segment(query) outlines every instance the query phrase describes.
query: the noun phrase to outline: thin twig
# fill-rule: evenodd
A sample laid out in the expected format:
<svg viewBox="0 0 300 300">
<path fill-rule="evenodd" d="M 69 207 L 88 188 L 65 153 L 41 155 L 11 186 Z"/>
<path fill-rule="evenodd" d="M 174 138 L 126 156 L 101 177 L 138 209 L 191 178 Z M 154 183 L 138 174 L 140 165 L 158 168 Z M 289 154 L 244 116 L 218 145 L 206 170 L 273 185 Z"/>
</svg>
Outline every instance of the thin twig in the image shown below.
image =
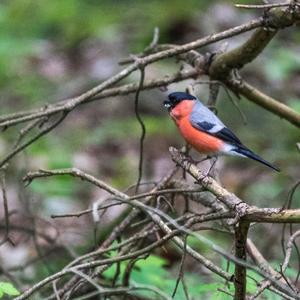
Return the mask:
<svg viewBox="0 0 300 300">
<path fill-rule="evenodd" d="M 183 268 L 185 260 L 186 255 L 187 239 L 187 235 L 185 235 L 184 238 L 184 244 L 183 251 L 180 264 L 179 267 L 179 271 L 176 282 L 172 295 L 172 298 L 174 298 L 176 294 L 178 288 L 179 282 L 183 280 L 184 274 Z"/>
<path fill-rule="evenodd" d="M 39 109 L 33 112 L 26 114 L 28 113 L 21 112 L 17 113 L 17 117 L 9 115 L 7 117 L 3 116 L 1 118 L 0 127 L 8 127 L 16 124 L 51 115 L 56 114 L 62 111 L 67 111 L 69 112 L 78 106 L 89 101 L 89 100 L 108 88 L 120 81 L 142 66 L 144 67 L 157 61 L 178 55 L 216 42 L 254 29 L 265 24 L 263 18 L 258 18 L 242 25 L 234 27 L 219 33 L 214 34 L 174 48 L 161 51 L 150 55 L 142 59 L 142 65 L 140 60 L 134 63 L 110 78 L 88 91 L 75 98 L 70 99 L 44 109 Z"/>
<path fill-rule="evenodd" d="M 144 148 L 144 141 L 146 133 L 146 128 L 139 111 L 139 95 L 143 85 L 145 76 L 145 71 L 144 67 L 140 67 L 140 79 L 139 86 L 136 92 L 135 97 L 135 103 L 134 108 L 136 117 L 140 125 L 141 129 L 140 143 L 139 154 L 138 176 L 135 192 L 138 192 L 139 186 L 142 178 L 143 168 Z"/>
<path fill-rule="evenodd" d="M 289 261 L 291 256 L 292 250 L 292 248 L 294 244 L 295 239 L 299 237 L 300 235 L 300 230 L 298 230 L 290 237 L 286 247 L 286 253 L 284 261 L 282 265 L 282 272 L 284 272 L 288 266 Z"/>
<path fill-rule="evenodd" d="M 268 9 L 278 7 L 283 7 L 290 6 L 291 4 L 291 2 L 283 2 L 285 3 L 281 3 L 263 4 L 258 5 L 248 4 L 235 4 L 235 7 L 239 8 L 252 9 Z"/>
<path fill-rule="evenodd" d="M 6 168 L 2 167 L 1 171 L 0 169 L 1 175 L 0 173 L 1 179 L 1 188 L 2 194 L 3 206 L 5 225 L 5 231 L 4 236 L 0 242 L 0 246 L 7 242 L 8 241 L 12 243 L 13 244 L 9 236 L 10 230 L 10 224 L 9 215 L 8 202 L 6 188 L 5 176 Z"/>
<path fill-rule="evenodd" d="M 149 192 L 140 194 L 138 194 L 129 198 L 129 200 L 132 200 L 144 198 L 152 196 L 157 196 L 167 194 L 183 194 L 187 193 L 190 194 L 194 193 L 198 193 L 201 191 L 198 189 L 164 189 L 166 190 L 161 190 L 153 192 Z M 51 215 L 51 218 L 57 218 L 76 217 L 80 217 L 85 214 L 92 213 L 94 209 L 93 208 L 74 213 L 65 214 L 57 215 Z M 118 202 L 113 202 L 115 203 L 110 203 L 105 205 L 97 206 L 97 210 L 103 210 L 113 206 L 120 205 L 120 203 Z"/>
<path fill-rule="evenodd" d="M 33 143 L 56 127 L 64 120 L 67 115 L 67 114 L 65 111 L 60 118 L 52 124 L 43 129 L 37 134 L 31 138 L 27 141 L 20 145 L 15 148 L 3 158 L 0 162 L 0 167 L 1 167 L 7 163 L 9 161 L 17 154 L 26 148 Z"/>
</svg>

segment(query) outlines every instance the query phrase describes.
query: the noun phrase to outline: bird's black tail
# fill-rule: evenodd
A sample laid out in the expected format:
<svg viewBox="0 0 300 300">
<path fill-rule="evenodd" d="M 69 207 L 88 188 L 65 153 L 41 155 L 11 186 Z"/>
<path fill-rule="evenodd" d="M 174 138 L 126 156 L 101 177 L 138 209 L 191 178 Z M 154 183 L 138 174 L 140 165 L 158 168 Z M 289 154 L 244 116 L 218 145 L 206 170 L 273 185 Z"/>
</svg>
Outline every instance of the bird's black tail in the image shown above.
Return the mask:
<svg viewBox="0 0 300 300">
<path fill-rule="evenodd" d="M 238 147 L 237 148 L 232 151 L 234 151 L 245 156 L 249 158 L 257 161 L 271 168 L 272 169 L 277 171 L 280 172 L 280 169 L 274 166 L 270 163 L 260 157 L 250 150 L 250 149 Z"/>
</svg>

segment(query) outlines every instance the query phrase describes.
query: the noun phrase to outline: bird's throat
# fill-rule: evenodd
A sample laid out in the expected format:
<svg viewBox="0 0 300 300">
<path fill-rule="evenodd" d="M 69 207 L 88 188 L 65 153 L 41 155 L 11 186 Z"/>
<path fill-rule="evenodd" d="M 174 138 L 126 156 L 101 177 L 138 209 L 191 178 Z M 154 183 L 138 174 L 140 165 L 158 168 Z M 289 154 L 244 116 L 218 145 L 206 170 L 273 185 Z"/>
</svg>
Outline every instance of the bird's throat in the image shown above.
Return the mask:
<svg viewBox="0 0 300 300">
<path fill-rule="evenodd" d="M 176 121 L 177 121 L 190 115 L 191 112 L 195 103 L 195 101 L 187 100 L 183 100 L 172 109 L 170 113 L 171 117 Z"/>
</svg>

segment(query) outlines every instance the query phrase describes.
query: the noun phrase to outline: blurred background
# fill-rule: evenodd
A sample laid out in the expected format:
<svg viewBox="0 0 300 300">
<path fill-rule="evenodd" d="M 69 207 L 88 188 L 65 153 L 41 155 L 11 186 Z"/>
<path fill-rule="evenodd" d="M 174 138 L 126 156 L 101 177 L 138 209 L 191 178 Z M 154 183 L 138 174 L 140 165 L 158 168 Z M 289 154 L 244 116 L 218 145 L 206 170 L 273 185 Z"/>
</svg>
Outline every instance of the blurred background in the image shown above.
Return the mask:
<svg viewBox="0 0 300 300">
<path fill-rule="evenodd" d="M 0 92 L 1 114 L 40 107 L 81 93 L 113 75 L 123 68 L 118 62 L 134 53 L 139 53 L 151 42 L 154 28 L 158 27 L 160 31 L 160 43 L 182 44 L 243 23 L 260 16 L 261 11 L 236 9 L 233 1 L 201 1 L 197 0 L 171 1 L 54 0 L 50 1 L 18 0 L 1 0 L 0 5 Z M 93 242 L 93 224 L 91 216 L 68 219 L 51 219 L 50 215 L 74 212 L 88 208 L 94 202 L 106 196 L 104 192 L 69 177 L 58 177 L 34 182 L 25 190 L 21 179 L 29 170 L 61 168 L 74 166 L 94 175 L 122 190 L 136 182 L 139 153 L 140 127 L 134 115 L 134 95 L 103 99 L 82 106 L 71 113 L 61 125 L 16 157 L 9 166 L 7 178 L 9 209 L 14 212 L 10 218 L 16 229 L 11 233 L 14 246 L 7 243 L 0 248 L 0 265 L 7 270 L 15 270 L 18 280 L 16 284 L 21 288 L 43 278 L 52 272 L 60 269 L 68 262 L 73 253 L 82 254 Z M 236 100 L 246 117 L 246 123 L 223 90 L 219 95 L 217 107 L 219 116 L 241 139 L 248 146 L 263 157 L 281 168 L 282 172 L 278 174 L 254 162 L 237 158 L 220 158 L 217 167 L 220 171 L 220 180 L 225 187 L 249 203 L 262 207 L 282 207 L 287 199 L 290 189 L 300 176 L 299 168 L 300 156 L 295 144 L 300 141 L 299 129 L 244 99 Z M 300 112 L 300 31 L 294 28 L 288 28 L 279 33 L 261 55 L 252 63 L 244 68 L 241 73 L 251 84 Z M 145 155 L 143 181 L 153 181 L 162 177 L 173 165 L 168 151 L 169 145 L 181 147 L 184 143 L 161 103 L 168 92 L 184 90 L 190 81 L 170 85 L 167 91 L 158 89 L 141 92 L 140 99 L 141 114 L 146 125 Z M 270 261 L 281 261 L 283 257 L 280 246 L 281 225 L 260 224 L 251 228 L 250 235 Z M 159 78 L 177 71 L 181 65 L 174 59 L 167 59 L 146 68 L 146 79 Z M 60 240 L 71 251 L 68 255 L 59 247 L 54 251 L 42 237 L 33 238 L 17 227 L 32 228 L 33 220 L 40 231 Z M 4 156 L 9 151 L 21 127 L 8 129 L 0 134 L 0 155 Z M 174 266 L 178 261 L 178 256 L 167 255 L 152 264 Z M 196 93 L 205 103 L 208 98 L 208 88 L 206 84 L 197 85 Z M 50 270 L 42 260 L 36 263 L 28 263 L 36 257 L 39 251 L 52 262 Z M 228 40 L 230 50 L 246 39 L 247 33 Z M 112 209 L 102 218 L 103 226 L 119 212 Z M 297 208 L 300 204 L 300 192 L 295 192 L 293 206 Z M 230 238 L 215 236 L 219 243 L 227 243 L 230 250 Z M 140 75 L 136 72 L 122 83 L 137 81 Z M 200 49 L 201 54 L 221 46 L 217 43 L 207 48 Z M 197 153 L 192 153 L 193 158 L 197 158 Z M 21 265 L 22 272 L 17 271 Z"/>
</svg>

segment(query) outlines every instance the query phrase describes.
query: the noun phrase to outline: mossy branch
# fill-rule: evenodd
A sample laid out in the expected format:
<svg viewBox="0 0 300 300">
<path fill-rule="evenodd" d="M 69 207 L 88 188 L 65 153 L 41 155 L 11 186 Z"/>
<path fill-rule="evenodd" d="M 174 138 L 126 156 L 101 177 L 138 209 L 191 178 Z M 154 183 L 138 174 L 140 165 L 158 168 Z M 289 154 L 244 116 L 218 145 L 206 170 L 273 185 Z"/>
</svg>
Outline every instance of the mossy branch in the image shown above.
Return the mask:
<svg viewBox="0 0 300 300">
<path fill-rule="evenodd" d="M 209 76 L 213 79 L 223 80 L 229 76 L 230 72 L 234 69 L 239 69 L 248 63 L 252 62 L 264 49 L 280 29 L 291 26 L 296 22 L 300 20 L 300 14 L 299 7 L 294 7 L 291 1 L 291 6 L 283 8 L 272 8 L 266 15 L 262 17 L 264 20 L 265 26 L 259 28 L 241 45 L 227 52 L 216 55 L 211 64 L 209 70 Z"/>
</svg>

